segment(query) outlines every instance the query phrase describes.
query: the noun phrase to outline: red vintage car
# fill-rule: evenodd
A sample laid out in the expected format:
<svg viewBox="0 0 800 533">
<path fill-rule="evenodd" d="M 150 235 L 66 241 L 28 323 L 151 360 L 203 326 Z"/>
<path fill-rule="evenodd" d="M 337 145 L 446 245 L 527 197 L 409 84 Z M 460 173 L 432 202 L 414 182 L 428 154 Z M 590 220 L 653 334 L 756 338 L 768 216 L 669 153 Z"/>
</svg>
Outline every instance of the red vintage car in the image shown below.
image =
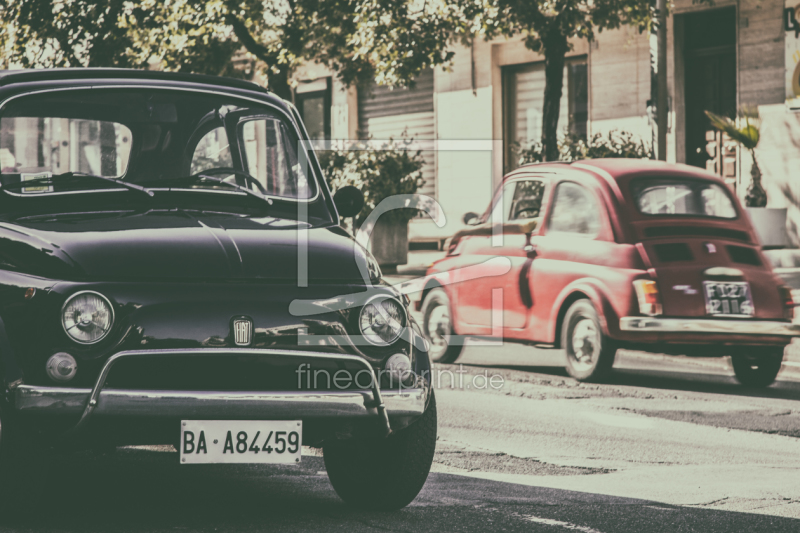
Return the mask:
<svg viewBox="0 0 800 533">
<path fill-rule="evenodd" d="M 453 363 L 461 354 L 465 337 L 501 337 L 507 341 L 564 348 L 568 373 L 580 381 L 599 380 L 611 369 L 618 348 L 705 357 L 730 356 L 737 379 L 743 385 L 762 388 L 773 383 L 781 367 L 785 347 L 800 331 L 792 322 L 794 306 L 789 288 L 773 273 L 746 212 L 722 180 L 697 168 L 651 161 L 614 159 L 528 165 L 508 174 L 484 215 L 467 214 L 464 221 L 470 225 L 451 238 L 446 257 L 432 265 L 427 273 L 420 308 L 433 360 Z"/>
</svg>

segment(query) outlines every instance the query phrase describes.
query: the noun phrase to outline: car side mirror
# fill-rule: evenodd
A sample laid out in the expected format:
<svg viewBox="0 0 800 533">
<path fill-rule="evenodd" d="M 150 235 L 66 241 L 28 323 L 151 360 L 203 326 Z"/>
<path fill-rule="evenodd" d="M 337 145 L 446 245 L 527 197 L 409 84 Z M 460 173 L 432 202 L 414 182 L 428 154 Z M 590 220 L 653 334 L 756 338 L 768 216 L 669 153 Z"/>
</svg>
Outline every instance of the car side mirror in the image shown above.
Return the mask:
<svg viewBox="0 0 800 533">
<path fill-rule="evenodd" d="M 359 214 L 365 205 L 363 193 L 357 188 L 353 186 L 346 186 L 339 189 L 333 196 L 333 201 L 340 216 L 345 217 L 354 217 Z"/>
<path fill-rule="evenodd" d="M 539 219 L 537 218 L 533 218 L 520 221 L 510 222 L 503 225 L 503 233 L 512 235 L 516 234 L 529 235 L 538 227 Z"/>
<path fill-rule="evenodd" d="M 479 215 L 473 212 L 468 212 L 463 216 L 462 220 L 465 225 L 474 225 L 478 223 L 479 219 Z"/>
</svg>

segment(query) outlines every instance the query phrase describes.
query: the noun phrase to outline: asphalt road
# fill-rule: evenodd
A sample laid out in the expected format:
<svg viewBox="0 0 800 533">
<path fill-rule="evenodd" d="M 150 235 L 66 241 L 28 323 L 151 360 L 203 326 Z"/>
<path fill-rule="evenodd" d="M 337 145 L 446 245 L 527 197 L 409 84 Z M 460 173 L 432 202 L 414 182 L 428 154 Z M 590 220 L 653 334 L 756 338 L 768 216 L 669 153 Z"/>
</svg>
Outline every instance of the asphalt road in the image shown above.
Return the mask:
<svg viewBox="0 0 800 533">
<path fill-rule="evenodd" d="M 749 392 L 736 385 L 724 360 L 686 361 L 623 352 L 611 381 L 601 385 L 581 385 L 563 374 L 558 352 L 510 346 L 468 346 L 462 365 L 442 366 L 437 396 L 440 412 L 439 438 L 434 468 L 421 495 L 406 509 L 393 513 L 370 513 L 351 510 L 338 499 L 327 479 L 322 460 L 312 449 L 298 467 L 181 465 L 173 448 L 121 448 L 110 454 L 63 452 L 46 468 L 30 473 L 35 485 L 31 503 L 0 517 L 0 531 L 28 532 L 307 531 L 524 531 L 601 533 L 655 531 L 800 531 L 800 382 L 790 365 L 778 384 L 765 391 Z M 504 384 L 496 390 L 486 388 L 480 374 L 501 375 Z"/>
</svg>

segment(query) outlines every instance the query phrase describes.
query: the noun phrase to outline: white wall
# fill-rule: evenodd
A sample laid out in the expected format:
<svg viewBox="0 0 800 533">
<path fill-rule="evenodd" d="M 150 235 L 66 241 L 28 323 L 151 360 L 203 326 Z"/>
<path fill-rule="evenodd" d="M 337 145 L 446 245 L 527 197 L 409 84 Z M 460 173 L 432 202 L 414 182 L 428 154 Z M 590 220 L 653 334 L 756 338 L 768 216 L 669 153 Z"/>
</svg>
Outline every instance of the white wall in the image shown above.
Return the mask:
<svg viewBox="0 0 800 533">
<path fill-rule="evenodd" d="M 437 154 L 438 198 L 448 222 L 445 227 L 437 230 L 438 234 L 448 236 L 463 227 L 462 219 L 464 214 L 471 211 L 481 213 L 485 210 L 492 195 L 492 151 L 452 151 L 440 150 Z M 492 131 L 492 87 L 477 88 L 475 95 L 470 89 L 436 94 L 437 124 L 437 141 L 453 141 L 468 140 L 491 141 Z M 457 148 L 465 147 L 456 142 L 452 145 Z M 491 142 L 485 143 L 491 147 Z"/>
</svg>

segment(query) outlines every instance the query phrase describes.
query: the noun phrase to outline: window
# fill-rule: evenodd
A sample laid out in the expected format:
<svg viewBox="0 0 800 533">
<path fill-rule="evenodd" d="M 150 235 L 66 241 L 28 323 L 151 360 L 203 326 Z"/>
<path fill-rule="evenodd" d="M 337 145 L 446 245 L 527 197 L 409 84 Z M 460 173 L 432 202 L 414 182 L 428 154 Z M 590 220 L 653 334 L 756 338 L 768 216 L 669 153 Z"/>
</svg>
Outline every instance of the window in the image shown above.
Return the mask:
<svg viewBox="0 0 800 533">
<path fill-rule="evenodd" d="M 228 140 L 224 128 L 220 126 L 205 134 L 198 143 L 195 149 L 191 164 L 191 173 L 193 174 L 214 168 L 229 168 L 233 167 L 233 163 Z"/>
<path fill-rule="evenodd" d="M 510 220 L 521 220 L 539 217 L 541 209 L 545 185 L 543 181 L 537 180 L 518 180 L 516 184 L 509 217 Z"/>
<path fill-rule="evenodd" d="M 631 186 L 635 202 L 641 213 L 651 215 L 702 216 L 717 218 L 730 219 L 736 218 L 736 210 L 730 197 L 720 185 L 700 180 L 678 179 L 639 178 L 633 181 Z"/>
<path fill-rule="evenodd" d="M 295 98 L 296 106 L 311 140 L 331 140 L 331 105 L 330 78 L 325 77 L 309 82 L 301 82 L 297 88 Z"/>
<path fill-rule="evenodd" d="M 111 177 L 122 177 L 127 170 L 132 141 L 131 131 L 127 126 L 115 122 L 73 118 L 26 116 L 12 116 L 0 118 L 0 171 L 5 174 L 20 174 L 22 180 L 55 173 L 78 172 Z"/>
<path fill-rule="evenodd" d="M 516 182 L 511 182 L 503 185 L 502 192 L 496 199 L 489 220 L 485 222 L 494 223 L 499 220 L 504 224 L 508 222 L 509 220 L 510 207 L 513 201 L 516 184 Z"/>
<path fill-rule="evenodd" d="M 69 192 L 75 195 L 85 191 L 121 188 L 106 181 L 77 176 L 63 176 L 70 172 L 122 178 L 127 182 L 162 191 L 164 199 L 170 197 L 166 190 L 200 189 L 229 194 L 236 184 L 262 190 L 275 199 L 311 199 L 318 193 L 313 166 L 306 165 L 305 148 L 299 158 L 299 132 L 271 107 L 225 95 L 174 89 L 126 88 L 109 87 L 46 92 L 22 96 L 5 103 L 0 114 L 0 184 L 5 190 L 41 194 Z M 239 203 L 233 195 L 203 194 L 200 203 L 218 201 Z M 310 207 L 309 216 L 327 218 L 325 203 Z M 282 216 L 291 217 L 294 209 L 277 201 L 275 209 L 283 210 Z M 189 175 L 230 168 L 207 176 L 215 179 L 194 179 Z M 247 179 L 243 172 L 251 173 L 255 179 Z M 102 198 L 126 197 L 122 195 L 109 195 Z M 27 182 L 41 177 L 35 184 Z"/>
<path fill-rule="evenodd" d="M 590 236 L 594 236 L 599 233 L 601 222 L 599 205 L 591 192 L 583 187 L 571 182 L 562 182 L 556 189 L 553 207 L 549 224 L 549 232 L 569 233 Z"/>
<path fill-rule="evenodd" d="M 544 93 L 545 85 L 545 67 L 543 62 L 507 67 L 503 70 L 504 142 L 504 158 L 506 172 L 517 168 L 522 151 L 535 147 L 542 139 Z M 581 138 L 586 138 L 588 117 L 588 78 L 586 58 L 569 58 L 564 71 L 562 94 L 559 112 L 558 135 L 562 136 L 566 131 Z"/>
<path fill-rule="evenodd" d="M 291 138 L 281 120 L 270 118 L 260 118 L 245 121 L 240 124 L 241 136 L 244 147 L 247 171 L 262 184 L 268 195 L 295 198 L 311 198 L 311 191 L 307 177 L 298 159 L 298 141 Z"/>
<path fill-rule="evenodd" d="M 503 185 L 502 194 L 495 197 L 495 203 L 490 217 L 487 222 L 492 223 L 497 217 L 504 223 L 514 220 L 524 220 L 540 216 L 545 184 L 542 180 L 513 180 Z"/>
</svg>

